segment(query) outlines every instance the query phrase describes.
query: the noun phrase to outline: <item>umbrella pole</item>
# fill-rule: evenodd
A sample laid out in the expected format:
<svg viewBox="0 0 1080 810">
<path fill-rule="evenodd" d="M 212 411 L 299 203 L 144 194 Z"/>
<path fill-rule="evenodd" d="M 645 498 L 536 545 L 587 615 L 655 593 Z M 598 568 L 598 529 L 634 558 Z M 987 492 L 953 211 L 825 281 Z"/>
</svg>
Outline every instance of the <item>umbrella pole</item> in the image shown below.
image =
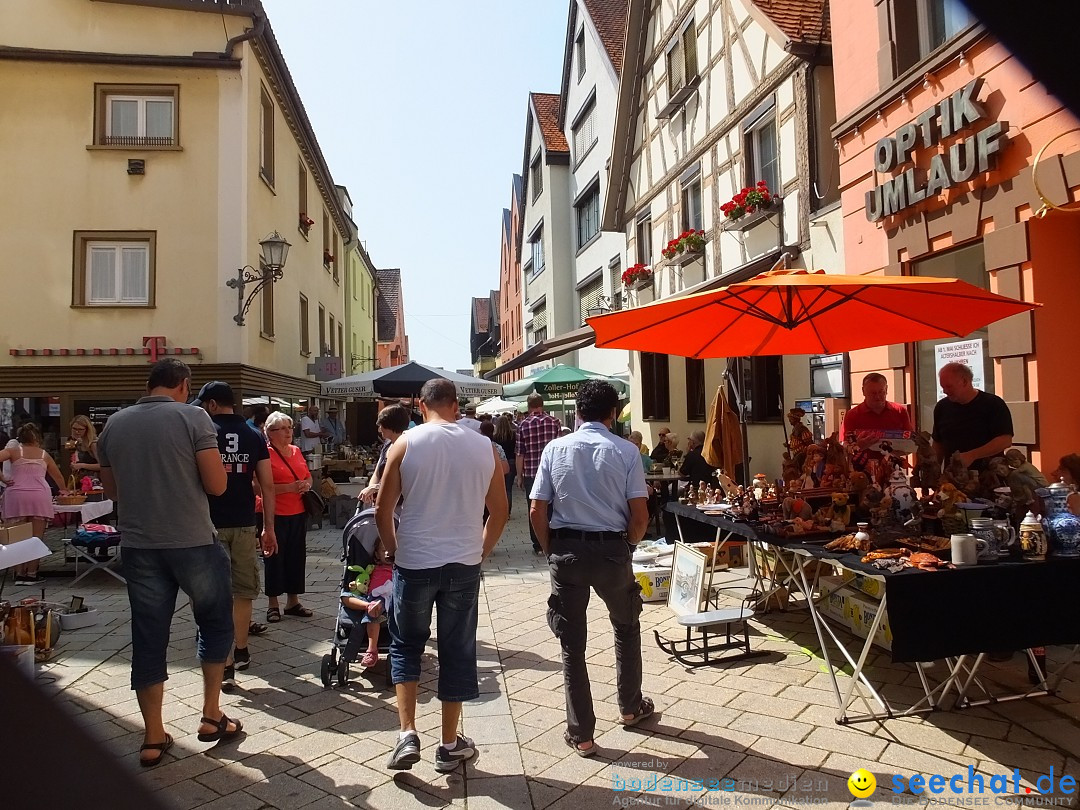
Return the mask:
<svg viewBox="0 0 1080 810">
<path fill-rule="evenodd" d="M 741 483 L 745 487 L 749 487 L 749 457 L 748 434 L 744 400 L 743 395 L 743 369 L 740 363 L 737 377 L 731 373 L 730 364 L 725 368 L 724 377 L 725 384 L 732 383 L 731 387 L 738 410 L 743 455 Z"/>
</svg>

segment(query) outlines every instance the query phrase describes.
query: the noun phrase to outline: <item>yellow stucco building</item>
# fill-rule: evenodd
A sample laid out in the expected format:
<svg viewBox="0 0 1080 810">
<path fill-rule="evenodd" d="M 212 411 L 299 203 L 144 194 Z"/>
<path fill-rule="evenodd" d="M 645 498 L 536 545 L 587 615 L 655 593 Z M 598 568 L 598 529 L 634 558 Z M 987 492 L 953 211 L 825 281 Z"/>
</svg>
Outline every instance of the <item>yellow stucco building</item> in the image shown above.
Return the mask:
<svg viewBox="0 0 1080 810">
<path fill-rule="evenodd" d="M 292 404 L 318 395 L 320 388 L 308 368 L 321 353 L 347 359 L 353 351 L 345 329 L 345 266 L 350 223 L 262 6 L 250 0 L 6 0 L 0 14 L 0 93 L 5 111 L 0 143 L 6 166 L 0 205 L 0 239 L 6 307 L 0 325 L 0 428 L 29 417 L 42 424 L 53 446 L 75 413 L 89 413 L 100 424 L 108 413 L 142 394 L 149 362 L 165 353 L 192 364 L 196 383 L 223 378 L 246 396 L 273 396 Z M 291 243 L 281 278 L 253 297 L 243 325 L 236 323 L 239 308 L 256 285 L 248 284 L 241 297 L 226 284 L 244 267 L 260 268 L 260 241 L 275 231 Z"/>
</svg>

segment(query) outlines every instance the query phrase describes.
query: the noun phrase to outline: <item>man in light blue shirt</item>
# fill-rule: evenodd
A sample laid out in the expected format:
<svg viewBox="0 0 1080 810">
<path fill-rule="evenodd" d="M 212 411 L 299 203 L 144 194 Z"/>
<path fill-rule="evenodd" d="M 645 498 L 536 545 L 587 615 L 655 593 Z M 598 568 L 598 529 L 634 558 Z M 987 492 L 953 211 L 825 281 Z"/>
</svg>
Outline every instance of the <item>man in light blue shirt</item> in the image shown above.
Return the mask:
<svg viewBox="0 0 1080 810">
<path fill-rule="evenodd" d="M 640 589 L 632 572 L 631 550 L 644 535 L 648 524 L 647 490 L 638 448 L 610 432 L 619 404 L 615 388 L 603 380 L 589 380 L 579 387 L 576 410 L 584 422 L 576 432 L 553 440 L 544 447 L 531 494 L 530 521 L 542 549 L 548 555 L 551 584 L 547 621 L 561 644 L 568 724 L 563 739 L 581 757 L 593 756 L 598 749 L 593 739 L 596 721 L 585 657 L 587 634 L 587 608 L 592 589 L 605 601 L 615 636 L 617 692 L 623 726 L 632 726 L 654 713 L 654 703 L 641 693 Z"/>
</svg>

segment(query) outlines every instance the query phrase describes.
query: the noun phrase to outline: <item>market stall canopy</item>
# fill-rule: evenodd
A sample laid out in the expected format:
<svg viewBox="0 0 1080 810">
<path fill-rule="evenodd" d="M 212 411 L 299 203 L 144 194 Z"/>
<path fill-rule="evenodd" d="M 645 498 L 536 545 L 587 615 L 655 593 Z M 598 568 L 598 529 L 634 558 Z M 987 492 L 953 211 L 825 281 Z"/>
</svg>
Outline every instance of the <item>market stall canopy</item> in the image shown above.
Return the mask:
<svg viewBox="0 0 1080 810">
<path fill-rule="evenodd" d="M 503 392 L 505 397 L 525 397 L 534 393 L 540 393 L 546 400 L 575 399 L 579 385 L 590 379 L 601 379 L 612 384 L 621 397 L 627 393 L 628 387 L 626 382 L 617 378 L 578 368 L 559 364 L 552 368 L 543 370 L 523 379 L 503 386 Z"/>
<path fill-rule="evenodd" d="M 523 411 L 525 407 L 524 403 L 516 401 L 511 401 L 498 397 L 494 397 L 481 403 L 477 407 L 477 413 L 494 415 L 519 411 Z"/>
<path fill-rule="evenodd" d="M 414 362 L 350 376 L 322 383 L 323 396 L 390 397 L 417 397 L 424 383 L 433 379 L 447 379 L 454 383 L 459 397 L 466 398 L 499 395 L 503 389 L 502 384 L 452 372 L 441 368 L 427 366 Z"/>
<path fill-rule="evenodd" d="M 699 294 L 663 300 L 645 306 L 586 319 L 596 333 L 596 347 L 647 351 L 697 358 L 836 353 L 865 348 L 946 337 L 962 337 L 993 322 L 1040 306 L 989 292 L 958 279 L 914 276 L 842 275 L 802 271 L 771 271 L 742 282 Z"/>
<path fill-rule="evenodd" d="M 569 332 L 541 341 L 526 349 L 520 354 L 506 363 L 484 374 L 485 379 L 493 379 L 503 373 L 511 371 L 560 356 L 592 344 L 594 339 L 592 327 L 584 326 Z"/>
</svg>

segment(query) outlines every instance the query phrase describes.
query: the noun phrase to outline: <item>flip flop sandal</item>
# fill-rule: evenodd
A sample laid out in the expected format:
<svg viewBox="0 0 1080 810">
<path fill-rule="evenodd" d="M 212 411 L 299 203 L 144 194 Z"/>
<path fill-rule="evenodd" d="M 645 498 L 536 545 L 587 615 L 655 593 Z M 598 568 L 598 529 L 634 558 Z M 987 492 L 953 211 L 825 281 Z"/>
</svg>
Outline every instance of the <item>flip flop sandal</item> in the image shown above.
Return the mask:
<svg viewBox="0 0 1080 810">
<path fill-rule="evenodd" d="M 279 608 L 273 607 L 267 609 L 266 616 L 267 623 L 277 623 L 281 621 L 282 617 Z"/>
<path fill-rule="evenodd" d="M 216 727 L 216 731 L 210 733 L 198 732 L 197 739 L 201 742 L 215 742 L 223 740 L 230 740 L 239 736 L 242 732 L 243 728 L 242 723 L 238 720 L 230 720 L 227 715 L 223 713 L 220 721 L 215 721 L 205 716 L 201 718 L 201 723 L 212 725 Z M 228 731 L 228 727 L 230 723 L 234 723 L 236 727 L 232 732 Z"/>
<path fill-rule="evenodd" d="M 249 626 L 248 633 L 252 636 L 257 636 L 267 632 L 269 628 L 265 625 L 252 621 Z"/>
<path fill-rule="evenodd" d="M 140 755 L 140 766 L 146 768 L 152 767 L 158 765 L 162 760 L 166 752 L 172 747 L 174 740 L 170 735 L 166 734 L 166 739 L 163 743 L 147 744 L 140 747 L 140 754 L 145 751 L 160 751 L 160 753 L 155 759 L 143 759 Z"/>
<path fill-rule="evenodd" d="M 590 743 L 589 747 L 584 749 L 580 748 L 578 743 L 573 742 L 568 731 L 564 732 L 564 740 L 567 745 L 572 748 L 579 757 L 586 758 L 592 757 L 597 753 L 598 747 L 594 740 L 586 741 Z"/>
<path fill-rule="evenodd" d="M 654 702 L 649 697 L 643 697 L 637 712 L 628 720 L 620 716 L 620 721 L 623 727 L 629 727 L 637 725 L 639 722 L 654 714 L 655 710 Z"/>
<path fill-rule="evenodd" d="M 314 615 L 313 611 L 305 607 L 301 604 L 297 604 L 284 610 L 282 614 L 290 616 L 306 618 L 311 617 Z"/>
</svg>

